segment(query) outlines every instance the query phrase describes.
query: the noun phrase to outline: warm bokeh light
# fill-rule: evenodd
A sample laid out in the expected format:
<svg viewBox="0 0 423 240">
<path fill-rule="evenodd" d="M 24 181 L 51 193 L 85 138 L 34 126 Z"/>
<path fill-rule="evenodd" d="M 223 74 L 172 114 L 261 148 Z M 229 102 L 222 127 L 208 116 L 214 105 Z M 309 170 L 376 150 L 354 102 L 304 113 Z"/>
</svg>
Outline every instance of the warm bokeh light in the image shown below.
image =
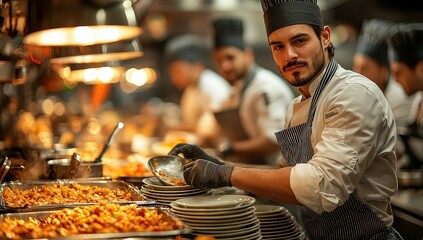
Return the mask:
<svg viewBox="0 0 423 240">
<path fill-rule="evenodd" d="M 63 116 L 65 114 L 66 110 L 66 109 L 65 105 L 61 102 L 58 102 L 54 104 L 54 111 L 55 115 L 59 116 Z"/>
<path fill-rule="evenodd" d="M 70 77 L 71 71 L 70 67 L 67 66 L 67 67 L 60 68 L 58 72 L 60 77 L 66 79 Z"/>
<path fill-rule="evenodd" d="M 113 69 L 110 67 L 103 67 L 99 69 L 98 69 L 97 73 L 97 77 L 101 82 L 105 83 L 109 83 L 115 76 L 116 75 L 114 69 Z"/>
<path fill-rule="evenodd" d="M 73 70 L 69 67 L 63 67 L 58 69 L 59 76 L 62 77 L 67 86 L 74 86 L 75 83 L 82 82 L 88 84 L 108 83 L 113 83 L 118 82 L 120 78 L 124 73 L 124 67 L 110 67 L 92 68 Z"/>
<path fill-rule="evenodd" d="M 150 68 L 146 68 L 138 69 L 132 68 L 126 71 L 126 81 L 135 85 L 139 87 L 145 85 L 145 84 L 154 82 L 157 78 L 157 75 L 154 69 Z"/>
<path fill-rule="evenodd" d="M 133 74 L 138 70 L 135 68 L 131 68 L 127 70 L 125 75 L 127 82 L 132 83 L 132 78 Z"/>
<path fill-rule="evenodd" d="M 84 72 L 83 75 L 84 76 L 83 81 L 89 83 L 89 82 L 93 82 L 97 77 L 97 69 L 93 68 L 89 68 L 91 69 L 87 69 L 82 72 Z"/>
<path fill-rule="evenodd" d="M 145 68 L 145 71 L 147 71 L 149 78 L 148 76 L 148 81 L 147 83 L 149 84 L 157 80 L 157 74 L 155 70 L 151 68 Z"/>
<path fill-rule="evenodd" d="M 47 115 L 52 115 L 52 114 L 54 110 L 54 102 L 50 99 L 46 99 L 44 100 L 43 100 L 42 104 L 42 108 L 43 112 Z"/>
<path fill-rule="evenodd" d="M 138 86 L 142 86 L 143 85 L 147 82 L 148 76 L 146 71 L 144 70 L 146 69 L 142 69 L 135 71 L 135 72 L 132 76 L 131 81 L 134 85 Z"/>
<path fill-rule="evenodd" d="M 162 39 L 166 37 L 168 29 L 169 29 L 167 20 L 165 16 L 161 14 L 151 14 L 147 16 L 146 21 L 146 25 L 151 35 L 154 39 Z"/>
</svg>

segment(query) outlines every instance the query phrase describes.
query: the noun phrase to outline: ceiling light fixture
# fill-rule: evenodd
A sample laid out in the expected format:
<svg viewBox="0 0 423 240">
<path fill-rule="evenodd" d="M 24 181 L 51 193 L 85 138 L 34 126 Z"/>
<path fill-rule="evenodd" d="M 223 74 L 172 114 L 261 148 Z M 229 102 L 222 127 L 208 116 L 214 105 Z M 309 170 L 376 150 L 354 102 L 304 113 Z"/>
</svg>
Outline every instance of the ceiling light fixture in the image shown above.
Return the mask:
<svg viewBox="0 0 423 240">
<path fill-rule="evenodd" d="M 39 0 L 35 1 L 28 1 L 28 30 L 23 42 L 28 45 L 39 46 L 86 46 L 113 42 L 135 38 L 141 34 L 138 18 L 131 0 L 105 0 L 101 1 L 91 0 Z"/>
</svg>

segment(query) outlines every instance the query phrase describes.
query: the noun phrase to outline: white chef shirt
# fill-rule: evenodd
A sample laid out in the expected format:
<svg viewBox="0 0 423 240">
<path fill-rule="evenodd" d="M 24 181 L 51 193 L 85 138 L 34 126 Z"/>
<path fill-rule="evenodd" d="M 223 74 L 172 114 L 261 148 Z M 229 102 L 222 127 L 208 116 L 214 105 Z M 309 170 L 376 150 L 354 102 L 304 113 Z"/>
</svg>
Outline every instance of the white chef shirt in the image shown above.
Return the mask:
<svg viewBox="0 0 423 240">
<path fill-rule="evenodd" d="M 223 78 L 215 72 L 209 69 L 205 69 L 200 75 L 197 85 L 191 85 L 185 88 L 181 97 L 180 104 L 182 119 L 185 124 L 192 126 L 196 126 L 199 119 L 206 111 L 212 110 L 217 108 L 229 97 L 231 90 L 231 85 Z"/>
<path fill-rule="evenodd" d="M 256 65 L 256 72 L 253 78 L 245 90 L 242 96 L 242 101 L 240 97 L 245 81 L 240 81 L 232 87 L 231 95 L 222 105 L 220 110 L 229 109 L 239 107 L 241 124 L 245 132 L 249 138 L 253 138 L 261 136 L 265 136 L 271 141 L 277 144 L 277 140 L 274 133 L 283 129 L 286 115 L 286 111 L 290 103 L 294 98 L 293 92 L 288 84 L 280 77 L 271 71 Z M 279 165 L 281 155 L 279 151 L 265 157 L 265 163 L 269 165 Z"/>
<path fill-rule="evenodd" d="M 240 107 L 240 111 L 241 121 L 245 131 L 250 138 L 257 137 L 263 135 L 267 136 L 271 141 L 277 143 L 274 133 L 283 129 L 284 124 L 284 120 L 286 116 L 286 111 L 290 103 L 294 99 L 294 95 L 291 89 L 284 80 L 274 73 L 268 70 L 258 66 L 255 76 L 248 86 L 243 95 Z M 236 89 L 241 92 L 241 87 Z"/>
<path fill-rule="evenodd" d="M 399 83 L 392 79 L 390 79 L 385 89 L 384 94 L 390 106 L 394 115 L 397 127 L 405 127 L 412 123 L 410 120 L 410 114 L 412 106 L 414 100 L 414 96 L 407 96 L 403 88 Z"/>
<path fill-rule="evenodd" d="M 338 65 L 337 71 L 322 93 L 317 103 L 316 112 L 313 120 L 311 141 L 314 152 L 313 158 L 306 163 L 296 164 L 292 169 L 290 179 L 291 187 L 298 201 L 318 213 L 329 212 L 346 202 L 352 192 L 362 201 L 368 205 L 388 226 L 392 225 L 393 219 L 389 199 L 397 191 L 396 160 L 395 153 L 396 133 L 394 116 L 386 99 L 376 84 L 361 75 L 344 69 Z M 311 97 L 301 102 L 303 96 L 299 96 L 292 103 L 288 110 L 286 123 L 292 127 L 307 121 L 307 116 L 311 101 Z M 324 73 L 310 85 L 309 92 L 313 95 Z M 292 115 L 303 111 L 302 117 L 293 119 Z"/>
</svg>

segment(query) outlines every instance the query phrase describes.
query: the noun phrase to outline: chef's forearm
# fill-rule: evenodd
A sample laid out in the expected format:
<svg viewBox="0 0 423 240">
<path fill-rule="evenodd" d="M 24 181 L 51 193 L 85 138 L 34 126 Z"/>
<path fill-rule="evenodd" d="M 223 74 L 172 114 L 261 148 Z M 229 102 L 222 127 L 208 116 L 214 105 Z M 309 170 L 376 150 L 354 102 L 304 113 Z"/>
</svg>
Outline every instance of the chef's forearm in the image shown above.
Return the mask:
<svg viewBox="0 0 423 240">
<path fill-rule="evenodd" d="M 288 167 L 276 169 L 263 169 L 249 168 L 235 167 L 232 173 L 231 178 L 231 184 L 236 187 L 253 194 L 276 201 L 292 204 L 300 204 L 297 200 L 290 186 L 290 177 L 291 167 Z"/>
</svg>

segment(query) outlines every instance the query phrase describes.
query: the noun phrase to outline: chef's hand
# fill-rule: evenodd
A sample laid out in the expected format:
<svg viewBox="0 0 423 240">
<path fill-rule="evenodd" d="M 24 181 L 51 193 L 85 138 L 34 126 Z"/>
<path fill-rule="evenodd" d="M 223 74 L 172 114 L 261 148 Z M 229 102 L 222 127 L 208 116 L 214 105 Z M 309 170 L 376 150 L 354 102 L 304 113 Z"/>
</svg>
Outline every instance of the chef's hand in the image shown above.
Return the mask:
<svg viewBox="0 0 423 240">
<path fill-rule="evenodd" d="M 174 155 L 176 156 L 181 153 L 184 155 L 184 158 L 193 160 L 202 159 L 212 162 L 216 164 L 223 165 L 224 163 L 215 158 L 212 157 L 205 153 L 199 146 L 183 143 L 179 143 L 167 154 L 170 155 Z"/>
<path fill-rule="evenodd" d="M 230 179 L 232 172 L 234 167 L 229 165 L 222 165 L 216 164 L 206 160 L 201 159 L 189 163 L 184 166 L 184 173 L 183 173 L 186 183 L 196 188 L 216 188 L 228 186 L 232 186 Z"/>
</svg>

